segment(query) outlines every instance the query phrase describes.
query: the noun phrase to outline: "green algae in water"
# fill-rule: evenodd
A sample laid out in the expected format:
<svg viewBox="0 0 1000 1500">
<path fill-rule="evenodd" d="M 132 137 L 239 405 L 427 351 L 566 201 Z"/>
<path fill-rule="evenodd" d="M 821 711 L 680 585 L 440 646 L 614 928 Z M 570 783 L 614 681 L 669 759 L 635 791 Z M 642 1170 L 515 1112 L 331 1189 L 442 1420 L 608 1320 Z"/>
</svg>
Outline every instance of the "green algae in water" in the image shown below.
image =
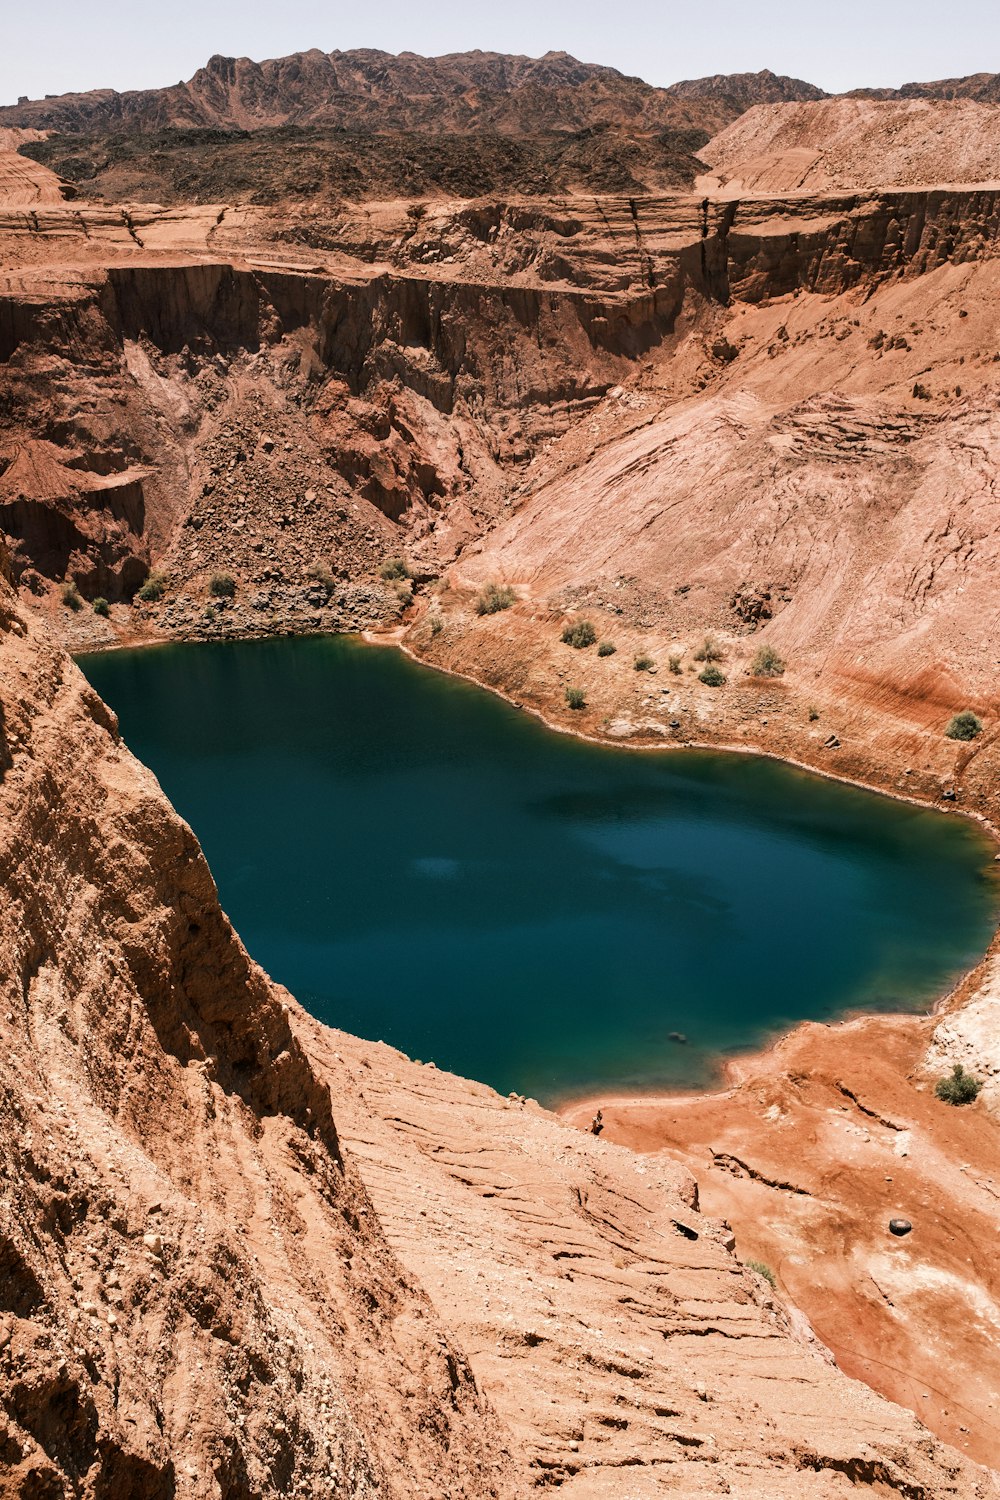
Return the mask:
<svg viewBox="0 0 1000 1500">
<path fill-rule="evenodd" d="M 151 768 L 203 844 L 226 908 L 252 954 L 322 1020 L 475 1078 L 550 1101 L 579 1091 L 700 1086 L 711 1079 L 720 1054 L 751 1048 L 800 1019 L 829 1020 L 855 1009 L 926 1009 L 986 948 L 999 910 L 989 842 L 974 825 L 750 757 L 689 751 L 658 754 L 600 747 L 558 735 L 485 691 L 414 665 L 401 654 L 341 637 L 170 646 L 87 657 L 82 669 L 119 715 L 128 746 Z"/>
</svg>

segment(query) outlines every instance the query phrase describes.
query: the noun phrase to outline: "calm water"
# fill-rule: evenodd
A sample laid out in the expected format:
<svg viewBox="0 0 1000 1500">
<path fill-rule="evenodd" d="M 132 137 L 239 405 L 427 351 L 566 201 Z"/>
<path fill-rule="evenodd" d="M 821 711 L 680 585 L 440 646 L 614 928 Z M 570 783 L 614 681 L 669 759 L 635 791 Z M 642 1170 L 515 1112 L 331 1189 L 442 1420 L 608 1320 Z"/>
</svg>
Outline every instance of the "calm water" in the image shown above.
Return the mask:
<svg viewBox="0 0 1000 1500">
<path fill-rule="evenodd" d="M 749 1047 L 798 1018 L 826 1019 L 853 1008 L 923 1008 L 984 951 L 998 912 L 991 845 L 969 824 L 824 781 L 761 759 L 691 752 L 660 755 L 592 746 L 554 734 L 486 692 L 417 667 L 398 653 L 339 638 L 174 646 L 86 658 L 80 665 L 118 714 L 127 743 L 150 766 L 202 842 L 227 909 L 252 954 L 322 1019 L 492 1084 L 548 1099 L 593 1087 L 693 1085 L 708 1078 L 721 1053 Z"/>
</svg>

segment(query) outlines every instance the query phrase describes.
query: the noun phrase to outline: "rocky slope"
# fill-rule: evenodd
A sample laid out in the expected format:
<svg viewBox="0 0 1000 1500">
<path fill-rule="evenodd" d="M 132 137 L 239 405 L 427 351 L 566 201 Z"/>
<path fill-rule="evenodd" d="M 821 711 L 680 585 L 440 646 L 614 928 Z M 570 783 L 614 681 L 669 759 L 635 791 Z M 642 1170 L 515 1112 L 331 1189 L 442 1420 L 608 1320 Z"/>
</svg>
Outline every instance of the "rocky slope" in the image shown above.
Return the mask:
<svg viewBox="0 0 1000 1500">
<path fill-rule="evenodd" d="M 0 1487 L 5 1495 L 123 1497 L 285 1494 L 511 1494 L 503 1437 L 464 1360 L 446 1336 L 428 1300 L 388 1247 L 357 1171 L 344 1160 L 331 1111 L 330 1086 L 303 1054 L 288 1001 L 249 960 L 219 908 L 211 877 L 192 835 L 119 741 L 114 720 L 64 655 L 17 613 L 7 583 L 0 583 L 0 852 L 5 903 L 0 947 L 3 1097 L 0 1143 L 6 1184 L 0 1236 L 3 1272 L 0 1314 Z"/>
<path fill-rule="evenodd" d="M 606 1497 L 685 1493 L 831 1497 L 860 1492 L 985 1498 L 992 1481 L 898 1410 L 838 1373 L 794 1330 L 763 1284 L 731 1258 L 725 1231 L 697 1213 L 692 1179 L 668 1164 L 654 1169 L 543 1114 L 313 1024 L 251 963 L 219 909 L 210 874 L 192 836 L 118 739 L 113 718 L 41 627 L 18 613 L 10 587 L 0 581 L 0 859 L 5 897 L 0 933 L 4 1175 L 10 1187 L 0 1222 L 0 1484 L 5 1495 L 102 1497 L 299 1495 L 512 1496 L 559 1484 L 567 1494 Z"/>
</svg>

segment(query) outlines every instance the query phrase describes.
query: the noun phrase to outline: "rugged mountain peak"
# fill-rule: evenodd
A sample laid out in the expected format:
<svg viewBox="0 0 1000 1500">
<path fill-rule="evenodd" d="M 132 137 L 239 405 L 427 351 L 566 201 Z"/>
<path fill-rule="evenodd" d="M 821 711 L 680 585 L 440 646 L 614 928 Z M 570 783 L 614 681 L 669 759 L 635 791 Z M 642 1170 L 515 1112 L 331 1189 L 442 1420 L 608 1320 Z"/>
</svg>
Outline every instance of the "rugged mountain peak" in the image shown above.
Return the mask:
<svg viewBox="0 0 1000 1500">
<path fill-rule="evenodd" d="M 749 109 L 755 105 L 823 99 L 829 97 L 823 90 L 808 82 L 765 69 L 754 73 L 718 74 L 698 79 L 681 81 L 671 86 L 666 92 L 681 98 L 709 98 L 725 100 L 741 110 Z"/>
</svg>

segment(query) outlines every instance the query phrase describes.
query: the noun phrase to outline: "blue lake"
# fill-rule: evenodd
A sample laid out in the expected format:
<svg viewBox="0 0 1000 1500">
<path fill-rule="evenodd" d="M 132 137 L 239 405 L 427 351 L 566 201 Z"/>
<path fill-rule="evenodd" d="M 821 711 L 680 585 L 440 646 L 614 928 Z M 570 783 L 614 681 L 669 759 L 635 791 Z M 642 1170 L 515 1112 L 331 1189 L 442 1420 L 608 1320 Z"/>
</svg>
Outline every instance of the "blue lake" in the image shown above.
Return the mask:
<svg viewBox="0 0 1000 1500">
<path fill-rule="evenodd" d="M 764 759 L 689 751 L 656 753 L 595 746 L 556 734 L 487 692 L 419 667 L 398 652 L 343 638 L 314 638 L 180 645 L 86 657 L 79 664 L 118 714 L 128 746 L 153 770 L 204 846 L 227 911 L 253 955 L 321 1019 L 461 1073 L 551 1102 L 579 1091 L 697 1086 L 712 1078 L 722 1055 L 754 1046 L 800 1019 L 829 1020 L 856 1009 L 924 1009 L 985 951 L 1000 909 L 992 846 L 975 825 L 817 778 Z"/>
</svg>

